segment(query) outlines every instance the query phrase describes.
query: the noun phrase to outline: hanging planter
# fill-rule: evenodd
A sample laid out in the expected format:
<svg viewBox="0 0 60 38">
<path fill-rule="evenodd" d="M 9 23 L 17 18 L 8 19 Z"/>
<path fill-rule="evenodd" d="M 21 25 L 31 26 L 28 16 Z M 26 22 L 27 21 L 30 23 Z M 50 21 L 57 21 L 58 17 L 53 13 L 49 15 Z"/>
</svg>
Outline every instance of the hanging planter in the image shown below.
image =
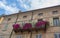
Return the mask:
<svg viewBox="0 0 60 38">
<path fill-rule="evenodd" d="M 46 22 L 44 21 L 38 21 L 35 26 L 37 30 L 38 29 L 45 28 Z"/>
<path fill-rule="evenodd" d="M 20 25 L 18 24 L 14 24 L 13 27 L 14 30 L 19 30 L 20 29 Z"/>
<path fill-rule="evenodd" d="M 30 30 L 32 28 L 32 24 L 31 23 L 27 23 L 23 26 L 23 30 Z"/>
</svg>

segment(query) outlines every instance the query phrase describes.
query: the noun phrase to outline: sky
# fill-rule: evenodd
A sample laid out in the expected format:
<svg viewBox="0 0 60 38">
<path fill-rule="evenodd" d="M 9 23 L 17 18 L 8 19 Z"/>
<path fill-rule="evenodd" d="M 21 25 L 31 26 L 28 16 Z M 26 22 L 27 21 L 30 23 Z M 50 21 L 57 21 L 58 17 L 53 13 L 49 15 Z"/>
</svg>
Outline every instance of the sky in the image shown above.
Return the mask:
<svg viewBox="0 0 60 38">
<path fill-rule="evenodd" d="M 7 15 L 17 13 L 20 11 L 23 12 L 32 10 L 39 9 L 52 6 L 60 5 L 60 0 L 0 0 L 0 15 L 4 14 Z"/>
</svg>

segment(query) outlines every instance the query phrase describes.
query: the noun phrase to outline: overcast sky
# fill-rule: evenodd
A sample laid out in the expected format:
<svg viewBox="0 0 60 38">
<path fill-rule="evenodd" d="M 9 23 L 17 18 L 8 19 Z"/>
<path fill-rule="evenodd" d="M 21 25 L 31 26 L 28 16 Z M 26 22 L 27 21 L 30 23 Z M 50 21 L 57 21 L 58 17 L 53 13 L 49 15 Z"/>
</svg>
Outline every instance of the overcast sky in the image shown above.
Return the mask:
<svg viewBox="0 0 60 38">
<path fill-rule="evenodd" d="M 9 15 L 10 14 L 18 13 L 19 9 L 21 11 L 28 11 L 38 9 L 48 7 L 58 5 L 60 5 L 60 0 L 0 0 L 0 15 L 3 14 Z"/>
</svg>

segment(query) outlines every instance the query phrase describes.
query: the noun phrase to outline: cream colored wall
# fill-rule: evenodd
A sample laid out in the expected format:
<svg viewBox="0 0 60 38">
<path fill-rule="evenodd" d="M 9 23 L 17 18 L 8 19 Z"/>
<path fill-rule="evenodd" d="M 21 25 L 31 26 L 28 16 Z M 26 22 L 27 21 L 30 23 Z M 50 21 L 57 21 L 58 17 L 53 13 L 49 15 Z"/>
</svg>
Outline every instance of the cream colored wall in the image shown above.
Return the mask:
<svg viewBox="0 0 60 38">
<path fill-rule="evenodd" d="M 9 20 L 8 23 L 15 22 L 17 17 L 17 14 L 9 16 L 6 17 L 8 18 L 6 19 L 11 18 L 10 22 Z"/>
<path fill-rule="evenodd" d="M 16 13 L 15 15 L 5 16 L 4 15 L 4 19 L 2 23 L 0 24 L 8 23 L 15 22 L 17 17 Z M 9 22 L 8 19 L 11 18 L 11 20 Z"/>
<path fill-rule="evenodd" d="M 60 27 L 54 27 L 53 24 L 53 17 L 59 17 L 60 20 L 60 7 L 56 7 L 54 8 L 45 9 L 34 11 L 25 13 L 20 13 L 17 21 L 23 21 L 30 22 L 25 20 L 31 20 L 32 12 L 33 12 L 33 18 L 36 22 L 38 19 L 42 19 L 41 18 L 45 20 L 49 21 L 51 28 L 50 26 L 47 30 L 46 36 L 45 37 L 45 33 L 42 33 L 43 37 L 42 35 L 42 38 L 47 37 L 46 38 L 50 37 L 48 38 L 54 38 L 54 33 L 60 33 L 60 29 L 59 31 Z M 4 35 L 5 34 L 4 38 L 5 37 L 8 38 L 13 28 L 14 27 L 12 27 L 15 21 L 16 21 L 17 15 L 12 15 L 10 16 L 5 16 L 5 18 L 3 22 L 2 23 L 1 25 L 0 23 L 0 34 Z M 7 22 L 8 18 L 12 18 L 10 19 L 12 20 L 8 21 L 8 27 L 6 31 L 3 31 L 4 27 Z M 52 11 L 56 11 L 54 10 L 58 10 L 59 13 L 54 15 L 53 16 Z M 21 35 L 24 35 L 23 38 L 26 37 L 28 38 L 29 38 L 30 34 L 26 34 L 26 36 L 23 34 Z M 14 33 L 13 32 L 12 38 L 16 38 L 16 34 Z M 38 16 L 38 13 L 43 13 L 43 16 Z M 24 16 L 27 15 L 27 18 L 23 18 L 23 16 Z M 36 34 L 37 33 L 33 34 L 32 38 L 33 36 L 35 38 L 34 34 L 35 36 Z M 22 24 L 22 22 L 18 22 L 16 23 Z M 40 31 L 39 33 L 41 33 Z M 52 29 L 53 29 L 53 30 L 52 31 Z M 28 36 L 29 37 L 27 37 L 27 36 Z"/>
<path fill-rule="evenodd" d="M 6 26 L 8 26 L 5 30 L 5 24 L 2 24 L 2 26 L 0 30 L 0 34 L 1 34 L 3 38 L 9 38 L 10 35 L 13 28 L 12 29 L 12 25 L 15 23 L 10 23 Z"/>
<path fill-rule="evenodd" d="M 22 21 L 31 20 L 32 12 L 28 12 L 26 13 L 20 13 L 18 19 L 18 21 Z M 27 18 L 23 18 L 23 16 L 27 16 Z"/>
<path fill-rule="evenodd" d="M 7 17 L 5 15 L 4 19 L 1 24 L 6 23 L 7 23 Z"/>
</svg>

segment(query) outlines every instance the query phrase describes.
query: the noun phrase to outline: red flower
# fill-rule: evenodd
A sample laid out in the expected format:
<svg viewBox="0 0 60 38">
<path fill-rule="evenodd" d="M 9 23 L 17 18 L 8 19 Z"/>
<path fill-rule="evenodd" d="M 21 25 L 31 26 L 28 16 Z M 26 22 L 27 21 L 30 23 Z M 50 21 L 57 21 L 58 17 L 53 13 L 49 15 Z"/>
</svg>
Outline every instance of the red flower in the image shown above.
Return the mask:
<svg viewBox="0 0 60 38">
<path fill-rule="evenodd" d="M 44 21 L 40 21 L 36 23 L 36 26 L 37 28 L 43 26 L 41 25 L 45 26 L 46 22 Z"/>
<path fill-rule="evenodd" d="M 14 23 L 13 28 L 16 29 L 20 28 L 20 25 L 19 24 L 15 24 Z"/>
<path fill-rule="evenodd" d="M 25 30 L 32 28 L 32 24 L 30 23 L 26 23 L 23 27 L 24 31 Z"/>
</svg>

